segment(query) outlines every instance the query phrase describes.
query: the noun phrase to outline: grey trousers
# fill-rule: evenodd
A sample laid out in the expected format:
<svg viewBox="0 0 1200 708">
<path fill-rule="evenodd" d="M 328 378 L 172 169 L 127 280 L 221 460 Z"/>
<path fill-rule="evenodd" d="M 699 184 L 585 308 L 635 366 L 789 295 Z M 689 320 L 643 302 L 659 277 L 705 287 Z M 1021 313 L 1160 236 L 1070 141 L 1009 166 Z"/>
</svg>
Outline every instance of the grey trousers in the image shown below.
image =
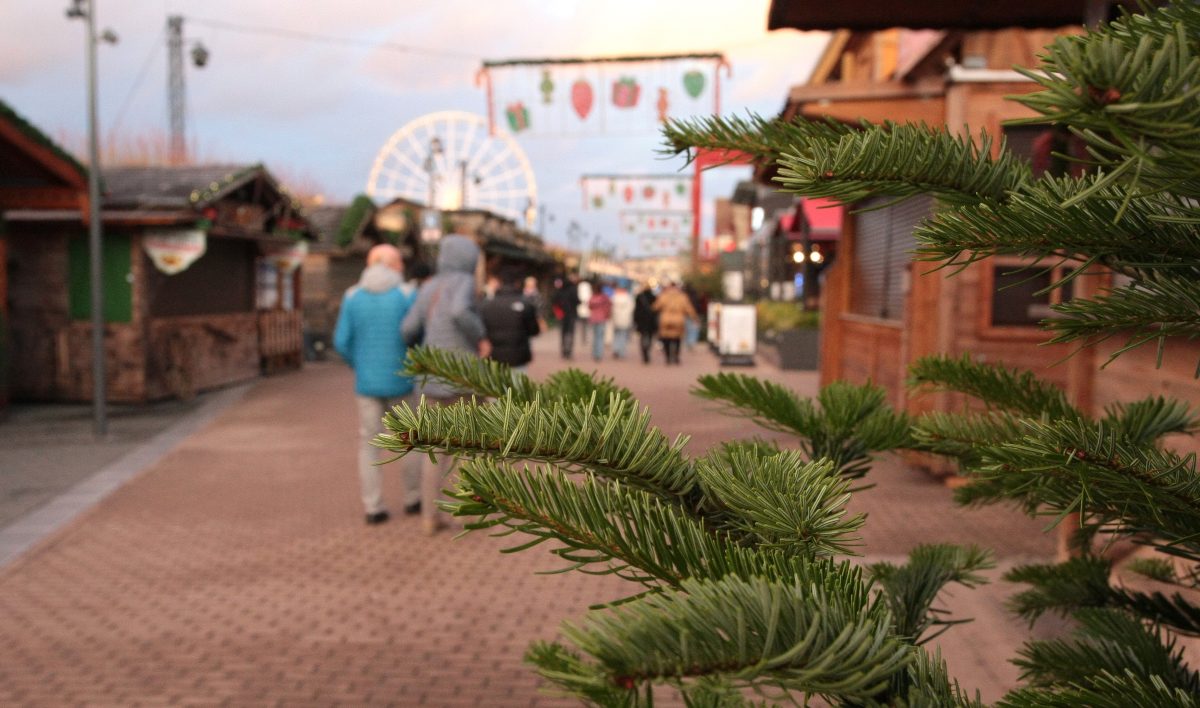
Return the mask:
<svg viewBox="0 0 1200 708">
<path fill-rule="evenodd" d="M 385 411 L 405 400 L 413 407 L 417 404 L 412 394 L 408 396 L 392 398 L 355 395 L 359 413 L 359 440 L 358 463 L 363 505 L 367 514 L 374 514 L 385 510 L 383 495 L 383 468 L 379 466 L 380 459 L 390 459 L 394 454 L 380 449 L 370 444 L 373 438 L 384 431 L 382 420 Z M 421 463 L 419 454 L 411 453 L 401 460 L 404 488 L 404 504 L 408 505 L 420 501 L 422 497 L 420 489 Z"/>
</svg>

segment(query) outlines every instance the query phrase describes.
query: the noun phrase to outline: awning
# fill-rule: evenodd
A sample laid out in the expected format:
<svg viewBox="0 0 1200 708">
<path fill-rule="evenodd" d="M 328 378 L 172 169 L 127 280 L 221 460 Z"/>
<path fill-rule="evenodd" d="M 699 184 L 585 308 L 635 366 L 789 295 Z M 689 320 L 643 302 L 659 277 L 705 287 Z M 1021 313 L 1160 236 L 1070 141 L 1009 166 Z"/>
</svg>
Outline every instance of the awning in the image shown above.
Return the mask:
<svg viewBox="0 0 1200 708">
<path fill-rule="evenodd" d="M 835 2 L 808 0 L 772 0 L 768 20 L 768 29 L 793 28 L 803 30 L 877 30 L 895 27 L 945 29 L 996 29 L 1008 27 L 1049 28 L 1084 24 L 1089 8 L 1104 15 L 1114 3 L 1107 0 L 951 0 L 919 0 L 903 3 L 884 3 L 877 0 L 842 0 Z"/>
<path fill-rule="evenodd" d="M 794 211 L 780 216 L 779 221 L 782 230 L 789 240 L 800 240 L 806 235 L 797 218 L 802 215 L 807 227 L 808 238 L 813 241 L 834 241 L 840 237 L 844 208 L 833 200 L 822 198 L 803 198 Z"/>
<path fill-rule="evenodd" d="M 802 201 L 800 206 L 810 229 L 810 239 L 815 240 L 835 240 L 839 238 L 842 228 L 844 209 L 840 204 L 829 199 L 821 198 L 807 198 Z"/>
</svg>

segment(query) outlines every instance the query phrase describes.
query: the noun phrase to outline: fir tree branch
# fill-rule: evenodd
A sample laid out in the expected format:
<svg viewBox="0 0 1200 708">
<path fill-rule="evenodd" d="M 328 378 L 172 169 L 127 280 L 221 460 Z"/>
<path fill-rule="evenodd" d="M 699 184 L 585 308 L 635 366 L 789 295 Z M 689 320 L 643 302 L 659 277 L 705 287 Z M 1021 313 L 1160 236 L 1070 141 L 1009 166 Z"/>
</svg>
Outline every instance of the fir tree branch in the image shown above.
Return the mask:
<svg viewBox="0 0 1200 708">
<path fill-rule="evenodd" d="M 1009 601 L 1010 609 L 1032 624 L 1042 615 L 1050 611 L 1065 616 L 1085 608 L 1110 608 L 1124 610 L 1145 620 L 1169 627 L 1178 633 L 1200 637 L 1200 610 L 1178 593 L 1168 596 L 1160 592 L 1144 593 L 1110 586 L 1111 562 L 1094 556 L 1083 556 L 1058 564 L 1035 564 L 1016 567 L 1005 575 L 1007 581 L 1028 583 L 1033 586 L 1012 596 Z"/>
<path fill-rule="evenodd" d="M 686 155 L 689 164 L 694 158 L 693 149 L 724 150 L 739 152 L 753 156 L 763 161 L 775 162 L 784 151 L 803 150 L 805 146 L 818 142 L 835 141 L 844 135 L 854 132 L 856 128 L 833 120 L 785 122 L 749 114 L 744 118 L 737 116 L 724 117 L 716 116 L 687 119 L 670 119 L 663 125 L 664 146 L 661 152 L 667 156 Z"/>
<path fill-rule="evenodd" d="M 895 621 L 894 634 L 915 645 L 923 644 L 941 634 L 947 627 L 970 620 L 950 620 L 942 618 L 946 611 L 932 608 L 936 598 L 947 584 L 955 582 L 971 589 L 987 581 L 977 572 L 996 566 L 990 552 L 973 545 L 965 547 L 946 544 L 924 544 L 913 549 L 906 564 L 899 566 L 885 562 L 872 563 L 866 568 L 881 590 Z M 933 626 L 941 627 L 941 631 L 924 638 L 924 633 Z"/>
<path fill-rule="evenodd" d="M 552 551 L 576 567 L 596 573 L 611 573 L 654 589 L 679 586 L 688 578 L 755 577 L 787 578 L 847 590 L 862 582 L 861 574 L 846 563 L 811 562 L 801 554 L 744 546 L 728 534 L 714 533 L 679 507 L 643 491 L 601 481 L 589 473 L 578 484 L 551 467 L 517 469 L 488 459 L 473 459 L 461 465 L 458 486 L 449 493 L 455 501 L 444 506 L 457 516 L 479 516 L 480 522 L 468 524 L 467 529 L 503 527 L 535 537 L 533 542 L 516 547 L 518 551 L 547 539 L 560 544 Z"/>
<path fill-rule="evenodd" d="M 780 150 L 778 181 L 782 190 L 812 197 L 825 197 L 848 203 L 856 202 L 871 196 L 890 196 L 902 198 L 928 194 L 947 204 L 973 204 L 983 201 L 999 201 L 1033 178 L 1028 164 L 1007 150 L 1001 150 L 998 157 L 991 157 L 991 138 L 984 131 L 977 142 L 974 137 L 953 135 L 943 127 L 933 128 L 924 124 L 886 123 L 841 136 L 837 141 L 824 140 Z"/>
<path fill-rule="evenodd" d="M 581 625 L 564 624 L 563 634 L 597 662 L 613 684 L 632 688 L 644 682 L 683 683 L 714 674 L 751 687 L 759 680 L 806 694 L 834 694 L 846 698 L 867 699 L 887 686 L 890 675 L 905 668 L 913 650 L 889 635 L 891 620 L 884 605 L 872 602 L 863 587 L 859 592 L 833 591 L 826 587 L 759 578 L 745 579 L 728 577 L 713 581 L 684 581 L 681 590 L 650 596 L 601 613 L 592 613 Z"/>
<path fill-rule="evenodd" d="M 682 454 L 688 438 L 682 436 L 671 442 L 655 427 L 651 427 L 649 411 L 637 409 L 635 402 L 611 395 L 605 406 L 601 406 L 595 393 L 583 404 L 564 399 L 544 404 L 539 395 L 524 404 L 510 395 L 493 402 L 482 404 L 472 400 L 448 405 L 428 405 L 423 400 L 415 410 L 402 403 L 384 416 L 385 433 L 375 438 L 375 445 L 404 455 L 415 450 L 462 456 L 490 455 L 495 457 L 549 461 L 578 470 L 587 469 L 664 495 L 681 498 L 689 496 L 697 487 L 692 463 Z"/>
<path fill-rule="evenodd" d="M 729 511 L 727 523 L 755 540 L 757 546 L 802 553 L 815 557 L 850 553 L 862 543 L 856 533 L 864 524 L 865 516 L 859 513 L 848 517 L 846 506 L 850 498 L 849 481 L 838 474 L 832 463 L 826 460 L 806 463 L 794 450 L 763 454 L 757 449 L 735 450 L 716 458 L 701 458 L 696 467 L 705 496 Z"/>
<path fill-rule="evenodd" d="M 634 397 L 629 390 L 616 384 L 611 378 L 586 373 L 577 369 L 567 369 L 556 372 L 540 383 L 506 365 L 490 359 L 482 359 L 470 354 L 431 347 L 416 347 L 410 350 L 405 373 L 414 377 L 434 378 L 482 397 L 502 398 L 507 395 L 519 403 L 531 402 L 538 396 L 547 401 L 588 399 L 594 394 L 599 405 L 605 410 L 611 400 L 633 401 Z"/>
<path fill-rule="evenodd" d="M 1165 552 L 1200 562 L 1200 478 L 1196 474 L 1194 453 L 1184 457 L 1146 445 L 1133 444 L 1114 427 L 1077 420 L 1062 420 L 1051 423 L 1025 422 L 1029 432 L 1019 441 L 988 449 L 975 475 L 1003 487 L 1005 496 L 1023 498 L 1035 493 L 1046 508 L 1061 513 L 1076 511 L 1097 518 L 1115 532 L 1150 534 L 1148 543 Z"/>
<path fill-rule="evenodd" d="M 1131 667 L 1137 667 L 1139 676 L 1157 677 L 1169 688 L 1182 690 L 1193 696 L 1200 696 L 1200 676 L 1184 663 L 1182 649 L 1176 650 L 1176 642 L 1158 630 L 1149 628 L 1137 619 L 1121 611 L 1105 609 L 1083 609 L 1073 615 L 1079 623 L 1077 635 L 1071 639 L 1028 642 L 1019 653 L 1021 657 L 1014 662 L 1022 669 L 1022 677 L 1038 686 L 1073 685 L 1086 687 L 1097 677 L 1118 675 Z"/>
<path fill-rule="evenodd" d="M 1139 676 L 1132 670 L 1126 669 L 1115 675 L 1106 671 L 1094 676 L 1084 685 L 1074 683 L 1056 686 L 1052 688 L 1024 688 L 1010 693 L 998 704 L 998 708 L 1077 708 L 1082 705 L 1091 708 L 1127 708 L 1131 706 L 1153 706 L 1157 708 L 1200 708 L 1200 697 L 1183 689 L 1168 686 L 1159 676 Z"/>
<path fill-rule="evenodd" d="M 765 428 L 798 435 L 802 449 L 811 460 L 826 458 L 833 461 L 842 475 L 852 479 L 861 478 L 869 471 L 872 452 L 896 449 L 909 443 L 909 419 L 905 414 L 894 412 L 886 403 L 884 391 L 876 386 L 857 386 L 839 381 L 822 388 L 816 400 L 820 409 L 809 399 L 802 399 L 783 386 L 746 375 L 724 373 L 700 377 L 692 393 L 699 397 L 717 402 L 729 413 L 748 418 Z"/>
<path fill-rule="evenodd" d="M 925 356 L 910 365 L 908 383 L 910 387 L 933 391 L 952 391 L 969 395 L 986 404 L 989 408 L 1017 413 L 1034 418 L 1065 419 L 1079 420 L 1083 415 L 1067 402 L 1065 395 L 1061 390 L 1039 379 L 1032 373 L 974 361 L 968 353 L 957 359 L 942 355 Z"/>
<path fill-rule="evenodd" d="M 509 393 L 516 402 L 532 401 L 538 388 L 531 378 L 523 373 L 514 371 L 508 366 L 490 359 L 485 359 L 466 353 L 425 346 L 409 348 L 405 374 L 422 379 L 433 378 L 482 397 L 502 398 Z"/>
<path fill-rule="evenodd" d="M 1106 406 L 1103 424 L 1114 427 L 1133 444 L 1157 444 L 1163 436 L 1170 434 L 1194 434 L 1200 427 L 1200 417 L 1195 414 L 1187 404 L 1177 400 L 1158 396 L 1127 403 L 1119 402 Z"/>
</svg>

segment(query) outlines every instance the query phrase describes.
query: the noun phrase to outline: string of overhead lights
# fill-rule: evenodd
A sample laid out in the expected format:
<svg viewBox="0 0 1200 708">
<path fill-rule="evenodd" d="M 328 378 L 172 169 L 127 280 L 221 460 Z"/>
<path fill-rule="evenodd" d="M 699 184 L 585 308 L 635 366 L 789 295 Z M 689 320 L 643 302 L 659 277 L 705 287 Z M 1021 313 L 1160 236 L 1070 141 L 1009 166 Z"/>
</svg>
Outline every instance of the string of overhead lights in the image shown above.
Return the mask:
<svg viewBox="0 0 1200 708">
<path fill-rule="evenodd" d="M 420 54 L 478 62 L 484 61 L 482 57 L 461 52 L 384 41 L 384 42 L 368 41 L 281 28 L 247 25 L 218 20 L 186 16 L 187 21 L 194 24 L 222 30 L 267 36 L 272 36 L 296 40 L 318 42 L 343 46 L 384 49 L 406 53 Z"/>
</svg>

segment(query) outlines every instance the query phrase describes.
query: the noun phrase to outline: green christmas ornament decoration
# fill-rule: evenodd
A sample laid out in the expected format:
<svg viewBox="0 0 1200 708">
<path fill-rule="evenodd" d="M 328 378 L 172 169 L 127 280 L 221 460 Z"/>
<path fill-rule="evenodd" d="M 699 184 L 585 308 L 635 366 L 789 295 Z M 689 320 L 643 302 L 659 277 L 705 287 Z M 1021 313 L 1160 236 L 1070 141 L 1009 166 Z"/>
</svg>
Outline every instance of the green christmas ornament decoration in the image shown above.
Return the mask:
<svg viewBox="0 0 1200 708">
<path fill-rule="evenodd" d="M 542 71 L 542 78 L 539 86 L 544 104 L 551 104 L 553 101 L 553 93 L 555 86 L 549 70 Z"/>
<path fill-rule="evenodd" d="M 697 70 L 693 70 L 684 74 L 682 80 L 686 93 L 693 99 L 697 98 L 704 90 L 706 81 L 704 74 Z"/>
<path fill-rule="evenodd" d="M 518 101 L 507 106 L 506 111 L 506 118 L 510 128 L 514 133 L 528 129 L 530 125 L 528 109 L 524 106 L 523 102 Z"/>
</svg>

